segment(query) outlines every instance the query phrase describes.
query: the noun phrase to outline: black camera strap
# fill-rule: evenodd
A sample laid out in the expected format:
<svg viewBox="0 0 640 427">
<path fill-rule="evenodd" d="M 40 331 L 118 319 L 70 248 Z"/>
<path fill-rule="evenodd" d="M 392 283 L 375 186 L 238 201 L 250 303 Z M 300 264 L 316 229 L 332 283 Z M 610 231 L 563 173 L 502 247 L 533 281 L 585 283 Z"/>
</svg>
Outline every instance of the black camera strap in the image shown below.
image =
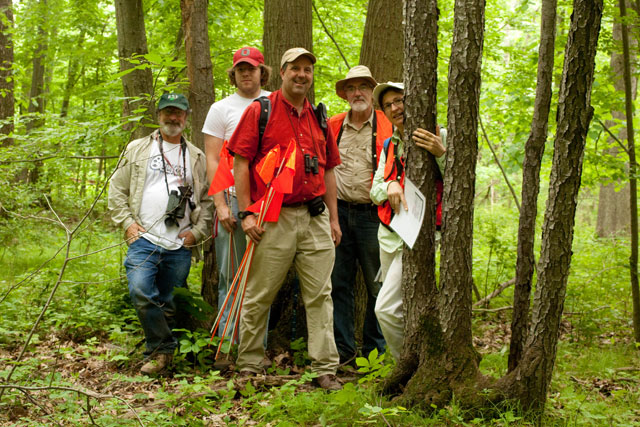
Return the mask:
<svg viewBox="0 0 640 427">
<path fill-rule="evenodd" d="M 158 132 L 158 136 L 159 148 L 161 155 L 163 166 L 164 178 L 168 196 L 170 192 L 168 185 L 166 163 L 173 167 L 173 166 L 165 156 L 163 148 L 163 140 L 162 136 L 160 132 Z M 180 148 L 182 152 L 183 164 L 182 177 L 178 171 L 178 174 L 183 182 L 183 184 L 186 183 L 186 149 L 187 151 L 186 143 L 183 137 L 181 135 Z"/>
</svg>

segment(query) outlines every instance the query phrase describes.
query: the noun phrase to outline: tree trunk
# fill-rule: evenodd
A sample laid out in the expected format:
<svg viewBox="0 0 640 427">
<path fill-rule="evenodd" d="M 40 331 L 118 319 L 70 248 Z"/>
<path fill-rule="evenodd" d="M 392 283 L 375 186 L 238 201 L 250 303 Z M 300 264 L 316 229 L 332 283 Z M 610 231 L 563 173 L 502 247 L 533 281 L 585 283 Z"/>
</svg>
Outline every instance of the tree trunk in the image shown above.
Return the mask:
<svg viewBox="0 0 640 427">
<path fill-rule="evenodd" d="M 608 237 L 620 232 L 629 231 L 630 222 L 629 185 L 618 182 L 618 187 L 623 186 L 616 192 L 616 184 L 602 184 L 600 188 L 596 231 L 599 237 Z M 624 93 L 625 85 L 623 76 L 624 72 L 624 60 L 623 55 L 618 49 L 612 49 L 610 64 L 614 76 L 613 83 L 615 90 Z M 606 126 L 611 127 L 620 122 L 625 120 L 625 113 L 621 111 L 611 111 L 614 120 L 605 122 Z M 621 25 L 618 20 L 614 20 L 612 37 L 618 44 L 622 39 L 622 32 Z M 616 157 L 619 153 L 619 148 L 613 138 L 608 138 L 612 148 L 603 151 L 603 155 Z M 637 80 L 635 76 L 635 67 L 632 66 L 631 71 L 632 77 L 631 82 L 633 100 L 636 96 Z M 622 126 L 617 135 L 620 141 L 627 141 L 627 129 Z"/>
<path fill-rule="evenodd" d="M 137 55 L 144 55 L 148 53 L 143 10 L 142 0 L 115 0 L 118 47 L 118 51 L 120 62 L 120 70 L 125 71 L 137 66 L 130 61 Z M 139 69 L 122 76 L 123 89 L 125 98 L 122 114 L 126 117 L 133 115 L 143 115 L 140 125 L 133 130 L 132 139 L 139 138 L 149 134 L 153 129 L 146 126 L 154 121 L 155 115 L 153 76 L 150 68 Z M 142 58 L 135 59 L 144 62 Z"/>
<path fill-rule="evenodd" d="M 70 100 L 72 90 L 83 73 L 84 65 L 80 66 L 80 59 L 76 54 L 69 57 L 67 80 L 65 85 L 60 113 L 61 118 L 67 116 Z M 85 35 L 83 30 L 78 39 L 78 44 L 80 47 L 83 43 Z"/>
<path fill-rule="evenodd" d="M 215 96 L 210 51 L 210 45 L 207 27 L 207 16 L 208 0 L 181 0 L 182 20 L 182 30 L 178 34 L 177 39 L 184 37 L 188 77 L 190 82 L 189 95 L 189 101 L 193 114 L 191 119 L 192 131 L 192 140 L 198 147 L 204 151 L 204 137 L 201 131 L 209 108 L 215 100 Z M 217 308 L 218 269 L 215 254 L 215 246 L 211 238 L 204 244 L 204 263 L 202 273 L 202 279 L 201 294 L 204 300 L 212 306 Z"/>
<path fill-rule="evenodd" d="M 403 26 L 403 5 L 401 1 L 393 0 L 369 0 L 366 20 L 360 54 L 360 64 L 365 65 L 371 70 L 373 76 L 378 82 L 399 81 L 403 78 L 403 72 L 404 34 L 401 30 Z"/>
<path fill-rule="evenodd" d="M 210 48 L 207 23 L 207 0 L 181 0 L 181 5 L 188 78 L 190 83 L 189 90 L 189 101 L 192 112 L 191 117 L 192 134 L 191 138 L 193 143 L 204 152 L 204 136 L 201 131 L 209 108 L 215 99 Z"/>
<path fill-rule="evenodd" d="M 312 22 L 312 9 L 311 0 L 264 0 L 264 30 L 263 41 L 265 61 L 274 71 L 269 82 L 264 88 L 273 92 L 281 87 L 281 81 L 279 74 L 281 57 L 286 50 L 295 47 L 302 47 L 313 53 Z M 314 90 L 312 85 L 307 98 L 314 103 Z"/>
<path fill-rule="evenodd" d="M 628 141 L 630 182 L 630 205 L 631 227 L 630 276 L 632 294 L 634 335 L 636 343 L 640 342 L 640 290 L 638 282 L 638 226 L 636 162 L 634 137 L 633 118 L 633 103 L 628 30 L 625 22 L 626 16 L 626 0 L 619 0 L 620 13 L 622 21 L 621 26 L 622 34 L 624 74 L 625 100 L 626 124 Z"/>
<path fill-rule="evenodd" d="M 6 136 L 12 133 L 14 129 L 13 117 L 15 112 L 14 83 L 12 65 L 13 67 L 14 54 L 12 34 L 13 28 L 13 21 L 12 0 L 0 0 L 0 14 L 4 14 L 4 18 L 0 19 L 0 135 Z M 0 144 L 5 146 L 13 144 L 12 138 L 4 138 Z"/>
<path fill-rule="evenodd" d="M 458 0 L 455 4 L 454 37 L 451 52 L 449 76 L 448 138 L 443 200 L 443 229 L 439 294 L 436 287 L 434 234 L 435 226 L 435 162 L 433 157 L 408 145 L 407 175 L 428 198 L 424 224 L 413 251 L 405 250 L 403 257 L 403 304 L 405 308 L 405 335 L 404 352 L 398 367 L 386 384 L 387 391 L 395 391 L 411 376 L 403 392 L 403 403 L 428 407 L 433 404 L 442 407 L 455 395 L 459 397 L 465 396 L 469 381 L 478 378 L 478 356 L 472 345 L 471 325 L 472 283 L 472 236 L 478 115 L 485 4 L 483 0 Z M 406 0 L 405 5 L 405 78 L 407 114 L 406 140 L 417 125 L 423 125 L 433 132 L 436 122 L 437 23 L 437 1 Z"/>
<path fill-rule="evenodd" d="M 529 323 L 529 314 L 530 298 L 535 261 L 534 252 L 535 232 L 537 212 L 537 201 L 540 185 L 540 169 L 547 136 L 553 76 L 557 0 L 543 0 L 542 4 L 536 97 L 530 134 L 525 146 L 525 156 L 523 166 L 522 200 L 520 212 L 518 235 L 518 248 L 516 268 L 516 279 L 514 291 L 514 303 L 511 327 L 512 332 L 508 366 L 509 371 L 515 369 L 522 355 L 526 339 L 526 334 Z"/>
<path fill-rule="evenodd" d="M 565 297 L 570 264 L 577 198 L 579 190 L 586 135 L 593 112 L 590 102 L 590 97 L 595 65 L 595 57 L 603 7 L 603 0 L 574 0 L 570 31 L 565 52 L 565 58 L 559 95 L 557 117 L 557 130 L 547 204 L 543 228 L 541 253 L 539 262 L 538 281 L 535 293 L 531 326 L 526 348 L 518 366 L 499 381 L 496 385 L 498 389 L 519 400 L 524 410 L 543 410 L 546 399 L 547 390 L 551 380 L 556 354 L 559 328 Z"/>
<path fill-rule="evenodd" d="M 37 28 L 38 42 L 33 55 L 32 64 L 33 64 L 29 97 L 28 112 L 31 116 L 26 123 L 26 129 L 28 133 L 33 129 L 43 125 L 42 115 L 44 112 L 44 104 L 45 64 L 45 58 L 47 47 L 46 33 L 42 24 Z"/>
</svg>

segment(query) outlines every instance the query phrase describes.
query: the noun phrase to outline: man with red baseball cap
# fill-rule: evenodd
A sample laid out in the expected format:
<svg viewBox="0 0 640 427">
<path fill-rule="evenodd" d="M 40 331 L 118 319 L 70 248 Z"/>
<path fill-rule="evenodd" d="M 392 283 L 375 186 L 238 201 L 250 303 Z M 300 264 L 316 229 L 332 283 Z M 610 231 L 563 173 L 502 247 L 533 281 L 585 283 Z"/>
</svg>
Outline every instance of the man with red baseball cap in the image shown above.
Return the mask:
<svg viewBox="0 0 640 427">
<path fill-rule="evenodd" d="M 244 111 L 257 97 L 270 95 L 270 92 L 260 89 L 270 80 L 271 68 L 264 63 L 264 55 L 255 47 L 242 47 L 236 51 L 233 57 L 233 65 L 227 71 L 231 84 L 237 88 L 235 93 L 213 104 L 209 111 L 203 127 L 207 165 L 207 176 L 210 183 L 215 175 L 220 159 L 220 154 L 224 141 L 230 139 Z M 219 270 L 218 302 L 220 310 L 224 301 L 246 248 L 246 237 L 237 219 L 238 209 L 235 186 L 213 195 L 217 219 L 214 232 L 217 263 Z M 223 331 L 231 304 L 228 304 L 217 331 Z"/>
</svg>

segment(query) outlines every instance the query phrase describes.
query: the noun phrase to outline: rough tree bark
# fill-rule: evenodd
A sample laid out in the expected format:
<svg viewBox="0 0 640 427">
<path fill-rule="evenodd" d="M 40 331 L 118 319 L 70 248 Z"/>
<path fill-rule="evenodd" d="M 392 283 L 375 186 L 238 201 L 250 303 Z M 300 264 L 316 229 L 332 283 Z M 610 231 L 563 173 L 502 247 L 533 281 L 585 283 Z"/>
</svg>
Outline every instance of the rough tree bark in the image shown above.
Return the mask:
<svg viewBox="0 0 640 427">
<path fill-rule="evenodd" d="M 622 34 L 623 55 L 624 59 L 623 63 L 625 95 L 625 105 L 627 136 L 628 140 L 630 181 L 629 185 L 630 189 L 631 244 L 630 259 L 630 281 L 632 292 L 634 335 L 636 343 L 640 342 L 640 291 L 638 281 L 638 224 L 636 162 L 633 121 L 633 101 L 630 60 L 628 27 L 625 21 L 627 16 L 626 9 L 626 0 L 619 0 L 620 15 L 622 20 L 621 26 Z"/>
<path fill-rule="evenodd" d="M 131 61 L 135 55 L 144 55 L 148 53 L 142 0 L 115 0 L 116 18 L 118 45 L 118 50 L 121 72 L 136 67 Z M 122 80 L 125 99 L 123 107 L 123 116 L 130 116 L 135 110 L 140 111 L 144 117 L 139 125 L 132 133 L 132 139 L 143 137 L 151 132 L 153 129 L 144 125 L 154 122 L 155 114 L 153 76 L 150 68 L 138 69 L 122 76 Z M 137 61 L 145 61 L 138 57 Z"/>
<path fill-rule="evenodd" d="M 0 0 L 0 13 L 4 15 L 0 22 L 0 135 L 6 136 L 13 132 L 14 128 L 13 118 L 15 111 L 14 84 L 12 67 L 14 59 L 14 54 L 12 34 L 13 26 L 13 13 L 11 0 Z M 12 144 L 12 138 L 6 138 L 2 140 L 1 144 L 6 146 Z"/>
<path fill-rule="evenodd" d="M 538 63 L 536 97 L 530 134 L 525 145 L 525 156 L 523 164 L 523 178 L 518 235 L 518 246 L 514 295 L 513 316 L 511 326 L 511 337 L 508 367 L 509 371 L 514 370 L 520 359 L 526 340 L 526 334 L 529 322 L 529 314 L 530 298 L 535 259 L 534 254 L 535 231 L 537 212 L 537 202 L 540 185 L 540 169 L 547 136 L 553 76 L 557 0 L 543 0 L 541 14 L 540 45 Z"/>
<path fill-rule="evenodd" d="M 207 18 L 208 0 L 181 0 L 182 20 L 182 30 L 178 36 L 184 35 L 188 77 L 190 82 L 189 93 L 189 100 L 192 111 L 191 122 L 192 129 L 191 137 L 196 146 L 204 151 L 204 137 L 201 131 L 209 108 L 215 100 L 215 95 L 212 70 L 212 64 L 210 54 L 210 44 L 207 27 Z M 215 255 L 213 240 L 209 239 L 204 246 L 204 264 L 202 272 L 202 280 L 201 295 L 213 307 L 217 307 L 218 270 Z"/>
<path fill-rule="evenodd" d="M 595 57 L 603 7 L 603 0 L 574 0 L 570 31 L 567 43 L 557 111 L 557 129 L 547 205 L 543 227 L 542 244 L 530 331 L 523 357 L 516 368 L 498 381 L 495 388 L 518 400 L 525 410 L 543 410 L 547 392 L 551 380 L 556 354 L 559 328 L 565 297 L 570 264 L 577 198 L 579 190 L 586 135 L 593 112 L 590 101 L 595 65 Z"/>
<path fill-rule="evenodd" d="M 44 97 L 45 75 L 45 57 L 47 49 L 47 34 L 44 28 L 44 23 L 42 22 L 38 25 L 37 32 L 37 44 L 33 54 L 32 65 L 31 85 L 29 92 L 29 102 L 27 111 L 31 116 L 26 122 L 26 128 L 27 132 L 44 124 L 41 116 L 44 112 Z M 43 2 L 42 8 L 46 8 L 46 2 Z M 43 15 L 42 20 L 46 19 Z"/>
<path fill-rule="evenodd" d="M 369 0 L 363 38 L 360 54 L 360 64 L 365 65 L 371 70 L 373 76 L 378 82 L 399 81 L 403 78 L 403 72 L 404 34 L 402 30 L 403 8 L 403 2 L 395 0 Z"/>
<path fill-rule="evenodd" d="M 264 0 L 264 30 L 263 41 L 265 61 L 274 71 L 269 82 L 265 87 L 267 90 L 274 91 L 280 88 L 281 80 L 279 75 L 280 61 L 284 51 L 294 47 L 302 47 L 313 53 L 312 22 L 312 9 L 311 0 Z M 313 84 L 307 97 L 310 101 L 314 103 L 314 91 Z"/>
<path fill-rule="evenodd" d="M 481 61 L 483 46 L 485 1 L 481 0 L 457 0 L 455 4 L 454 31 L 449 70 L 448 142 L 444 181 L 442 246 L 441 251 L 440 292 L 436 290 L 434 268 L 434 166 L 432 157 L 421 153 L 427 165 L 420 165 L 417 150 L 409 147 L 407 173 L 430 197 L 431 215 L 425 215 L 426 222 L 419 238 L 422 243 L 411 252 L 405 250 L 403 258 L 403 282 L 405 317 L 405 350 L 398 367 L 384 385 L 387 391 L 397 391 L 406 382 L 402 398 L 403 404 L 428 406 L 432 404 L 443 406 L 455 395 L 463 400 L 470 396 L 468 385 L 483 382 L 478 373 L 479 356 L 473 347 L 471 334 L 472 246 L 473 204 L 477 150 L 477 135 Z M 435 126 L 435 106 L 437 42 L 437 4 L 435 0 L 426 1 L 406 0 L 405 5 L 405 77 L 409 127 L 406 137 L 419 122 L 433 130 Z M 414 101 L 426 116 L 414 119 Z M 418 89 L 428 93 L 418 96 L 410 93 Z M 428 71 L 421 69 L 428 66 L 434 67 Z"/>
</svg>

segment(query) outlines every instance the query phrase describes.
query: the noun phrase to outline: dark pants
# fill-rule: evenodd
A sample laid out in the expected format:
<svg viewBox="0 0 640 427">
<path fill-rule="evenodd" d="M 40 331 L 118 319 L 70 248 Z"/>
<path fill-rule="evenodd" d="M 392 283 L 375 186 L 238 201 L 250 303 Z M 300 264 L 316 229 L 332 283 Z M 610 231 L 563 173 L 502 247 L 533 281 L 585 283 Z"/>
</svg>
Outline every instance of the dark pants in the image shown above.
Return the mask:
<svg viewBox="0 0 640 427">
<path fill-rule="evenodd" d="M 338 206 L 339 220 L 342 233 L 341 243 L 336 249 L 335 262 L 331 278 L 332 282 L 332 296 L 334 308 L 334 335 L 338 351 L 343 361 L 352 357 L 357 351 L 354 332 L 354 315 L 355 310 L 354 291 L 358 264 L 361 266 L 367 290 L 368 297 L 363 332 L 363 345 L 362 352 L 365 356 L 376 347 L 380 353 L 384 351 L 385 341 L 381 332 L 375 313 L 376 298 L 381 286 L 381 282 L 376 282 L 375 278 L 380 266 L 379 247 L 377 235 L 380 223 L 375 208 L 365 205 L 357 207 L 340 202 Z"/>
</svg>

